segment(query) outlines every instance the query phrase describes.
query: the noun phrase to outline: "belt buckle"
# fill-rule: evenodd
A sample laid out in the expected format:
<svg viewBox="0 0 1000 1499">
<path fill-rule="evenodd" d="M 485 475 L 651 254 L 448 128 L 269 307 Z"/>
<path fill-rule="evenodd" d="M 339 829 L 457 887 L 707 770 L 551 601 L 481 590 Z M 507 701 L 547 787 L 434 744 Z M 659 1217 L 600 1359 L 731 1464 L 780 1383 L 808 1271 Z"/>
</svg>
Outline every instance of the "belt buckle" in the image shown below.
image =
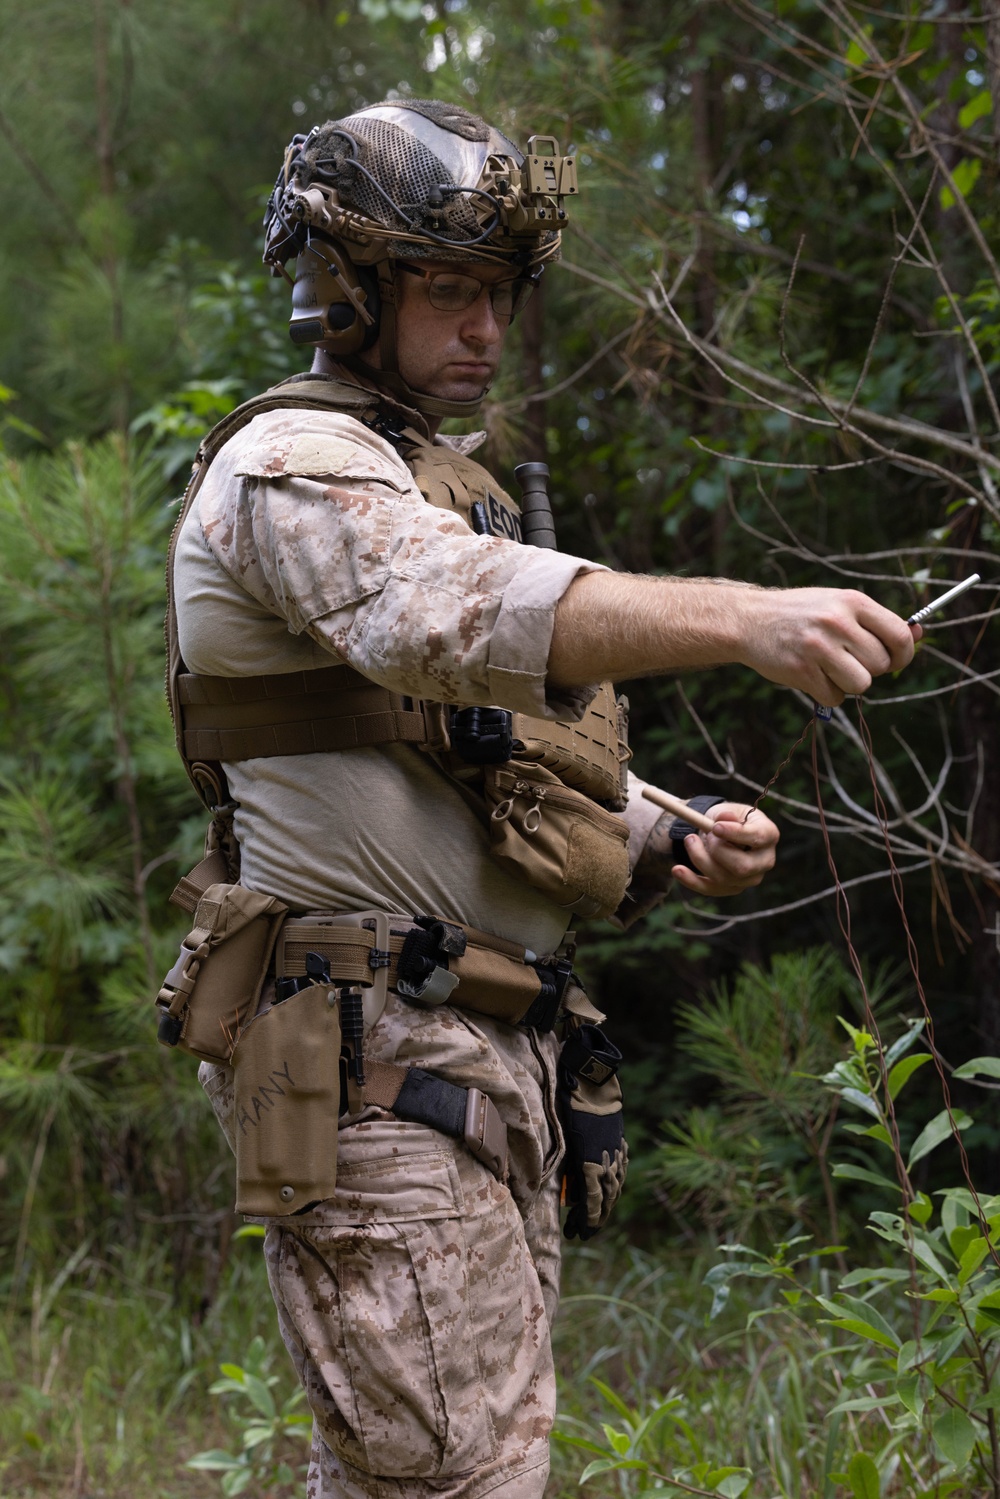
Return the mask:
<svg viewBox="0 0 1000 1499">
<path fill-rule="evenodd" d="M 464 1140 L 471 1153 L 485 1165 L 500 1182 L 506 1181 L 508 1161 L 507 1129 L 493 1101 L 477 1087 L 470 1087 L 467 1092 L 464 1132 Z"/>
</svg>

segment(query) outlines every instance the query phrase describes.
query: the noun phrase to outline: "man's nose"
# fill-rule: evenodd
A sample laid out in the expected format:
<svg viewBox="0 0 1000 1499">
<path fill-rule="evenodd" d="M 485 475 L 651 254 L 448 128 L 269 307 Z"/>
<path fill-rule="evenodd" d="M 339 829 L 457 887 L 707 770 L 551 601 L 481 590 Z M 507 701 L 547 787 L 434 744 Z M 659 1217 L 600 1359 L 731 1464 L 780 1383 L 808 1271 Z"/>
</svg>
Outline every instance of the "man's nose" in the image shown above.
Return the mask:
<svg viewBox="0 0 1000 1499">
<path fill-rule="evenodd" d="M 503 319 L 503 327 L 498 320 L 492 305 L 489 286 L 484 285 L 480 294 L 466 310 L 461 327 L 462 338 L 487 346 L 500 342 L 508 319 Z"/>
</svg>

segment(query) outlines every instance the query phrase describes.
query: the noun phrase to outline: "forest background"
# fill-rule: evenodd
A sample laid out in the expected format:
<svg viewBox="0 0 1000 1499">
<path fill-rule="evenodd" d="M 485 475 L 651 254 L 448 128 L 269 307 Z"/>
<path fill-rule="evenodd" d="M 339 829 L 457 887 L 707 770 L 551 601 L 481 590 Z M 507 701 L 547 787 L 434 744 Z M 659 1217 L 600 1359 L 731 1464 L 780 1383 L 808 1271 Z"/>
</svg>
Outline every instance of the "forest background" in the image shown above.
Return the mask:
<svg viewBox="0 0 1000 1499">
<path fill-rule="evenodd" d="M 0 404 L 0 1195 L 0 1490 L 7 1495 L 299 1493 L 305 1425 L 275 1332 L 255 1238 L 232 1213 L 232 1168 L 185 1059 L 156 1048 L 149 1001 L 184 929 L 166 897 L 200 850 L 203 823 L 175 756 L 162 690 L 162 563 L 177 498 L 201 434 L 234 404 L 303 365 L 286 335 L 286 289 L 259 266 L 259 222 L 282 150 L 293 131 L 393 95 L 457 99 L 524 139 L 550 133 L 577 154 L 581 186 L 563 256 L 512 332 L 509 358 L 486 406 L 487 461 L 510 485 L 516 461 L 548 461 L 562 548 L 629 570 L 858 586 L 905 616 L 973 569 L 985 581 L 933 625 L 910 670 L 804 738 L 765 805 L 784 827 L 779 868 L 758 892 L 718 907 L 672 900 L 625 936 L 598 925 L 582 933 L 581 965 L 625 1055 L 633 1165 L 619 1228 L 568 1255 L 568 1307 L 557 1329 L 562 1407 L 551 1494 L 595 1493 L 1000 1495 L 995 1338 L 1000 1330 L 1000 1115 L 1000 779 L 997 775 L 1000 275 L 995 257 L 1000 126 L 1000 6 L 947 0 L 874 6 L 830 0 L 351 0 L 39 0 L 31 8 L 0 0 Z M 629 683 L 637 770 L 683 796 L 726 787 L 753 801 L 811 719 L 811 705 L 734 667 L 688 679 Z"/>
</svg>

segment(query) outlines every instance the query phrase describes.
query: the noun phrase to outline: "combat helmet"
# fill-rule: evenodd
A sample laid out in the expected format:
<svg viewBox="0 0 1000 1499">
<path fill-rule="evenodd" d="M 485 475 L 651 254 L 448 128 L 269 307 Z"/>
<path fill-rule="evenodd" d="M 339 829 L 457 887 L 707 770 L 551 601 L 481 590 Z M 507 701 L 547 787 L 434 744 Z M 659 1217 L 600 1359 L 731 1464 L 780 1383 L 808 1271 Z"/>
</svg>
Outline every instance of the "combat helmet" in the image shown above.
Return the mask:
<svg viewBox="0 0 1000 1499">
<path fill-rule="evenodd" d="M 402 402 L 432 416 L 473 415 L 480 402 L 443 401 L 409 388 L 398 373 L 393 262 L 421 259 L 479 261 L 510 266 L 515 273 L 514 312 L 526 300 L 548 262 L 557 257 L 566 214 L 564 198 L 578 193 L 575 158 L 562 155 L 554 138 L 532 136 L 524 154 L 506 135 L 460 106 L 434 101 L 400 99 L 373 105 L 293 137 L 265 212 L 265 263 L 292 283 L 285 264 L 296 258 L 290 336 L 297 345 L 317 345 L 350 367 L 360 354 L 378 344 L 381 369 L 356 366 Z"/>
</svg>

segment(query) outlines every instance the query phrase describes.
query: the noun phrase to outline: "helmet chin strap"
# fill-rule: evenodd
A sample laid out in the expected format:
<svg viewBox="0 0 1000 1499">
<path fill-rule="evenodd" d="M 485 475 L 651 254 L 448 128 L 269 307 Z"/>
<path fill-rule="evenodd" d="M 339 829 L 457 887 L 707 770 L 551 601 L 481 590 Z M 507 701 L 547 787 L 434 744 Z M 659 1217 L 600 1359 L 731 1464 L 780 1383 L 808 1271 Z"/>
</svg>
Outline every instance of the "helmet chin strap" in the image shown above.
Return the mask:
<svg viewBox="0 0 1000 1499">
<path fill-rule="evenodd" d="M 390 261 L 379 262 L 377 270 L 380 298 L 379 355 L 381 367 L 376 368 L 355 356 L 341 360 L 344 364 L 360 373 L 394 399 L 430 418 L 463 417 L 473 418 L 478 414 L 488 389 L 471 401 L 446 400 L 414 389 L 405 382 L 398 369 L 397 345 L 396 286 Z"/>
</svg>

